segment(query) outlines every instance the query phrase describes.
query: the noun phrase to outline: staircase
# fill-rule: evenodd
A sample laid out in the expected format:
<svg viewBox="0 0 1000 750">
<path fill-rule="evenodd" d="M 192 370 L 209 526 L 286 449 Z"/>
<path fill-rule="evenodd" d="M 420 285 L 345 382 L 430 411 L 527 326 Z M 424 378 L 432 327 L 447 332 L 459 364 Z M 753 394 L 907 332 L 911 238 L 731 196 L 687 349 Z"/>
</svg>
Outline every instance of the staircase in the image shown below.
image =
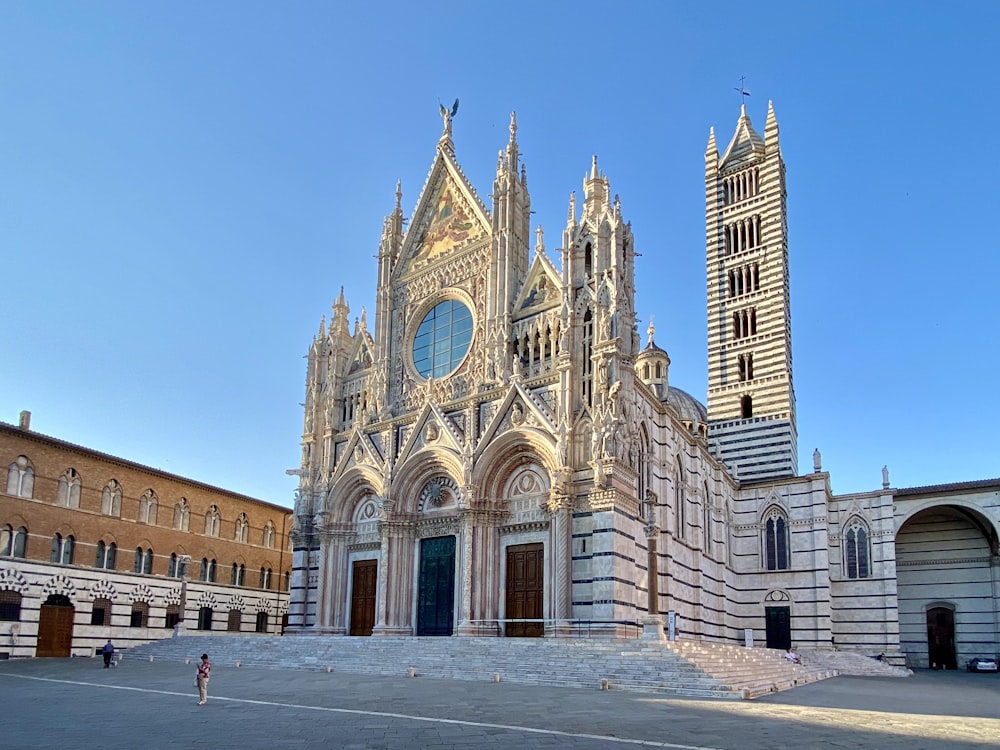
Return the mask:
<svg viewBox="0 0 1000 750">
<path fill-rule="evenodd" d="M 801 649 L 798 653 L 804 665 L 813 668 L 823 670 L 836 670 L 840 675 L 891 677 L 907 677 L 913 674 L 912 670 L 883 661 L 879 661 L 864 654 L 857 652 L 828 649 Z"/>
<path fill-rule="evenodd" d="M 295 636 L 187 636 L 151 642 L 128 650 L 123 660 L 195 661 L 205 651 L 216 665 L 325 671 L 392 676 L 420 676 L 481 681 L 501 681 L 546 686 L 622 690 L 710 698 L 745 699 L 834 676 L 836 671 L 789 664 L 778 651 L 692 641 L 665 643 L 652 641 L 555 638 L 495 638 Z"/>
</svg>

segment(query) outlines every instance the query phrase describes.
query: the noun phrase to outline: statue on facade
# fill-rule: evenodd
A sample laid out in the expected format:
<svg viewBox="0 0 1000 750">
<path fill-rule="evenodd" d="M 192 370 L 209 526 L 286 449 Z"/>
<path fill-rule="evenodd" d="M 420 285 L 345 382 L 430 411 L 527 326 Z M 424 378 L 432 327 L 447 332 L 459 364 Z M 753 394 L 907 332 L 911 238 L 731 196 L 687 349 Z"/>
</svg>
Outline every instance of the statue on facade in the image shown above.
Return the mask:
<svg viewBox="0 0 1000 750">
<path fill-rule="evenodd" d="M 452 129 L 451 124 L 452 120 L 457 113 L 459 105 L 459 101 L 457 97 L 452 107 L 450 110 L 439 102 L 440 113 L 442 117 L 444 126 L 443 134 L 450 137 L 452 133 Z"/>
</svg>

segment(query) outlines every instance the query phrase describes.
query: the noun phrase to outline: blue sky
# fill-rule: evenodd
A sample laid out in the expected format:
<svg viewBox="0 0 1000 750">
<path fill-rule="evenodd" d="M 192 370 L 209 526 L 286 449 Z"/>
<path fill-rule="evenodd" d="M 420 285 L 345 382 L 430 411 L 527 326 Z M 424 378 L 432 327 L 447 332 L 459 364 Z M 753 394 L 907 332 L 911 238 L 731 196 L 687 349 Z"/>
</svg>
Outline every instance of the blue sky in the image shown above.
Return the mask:
<svg viewBox="0 0 1000 750">
<path fill-rule="evenodd" d="M 430 167 L 441 126 L 437 103 L 462 99 L 453 129 L 458 159 L 481 195 L 487 197 L 513 109 L 535 213 L 554 258 L 569 201 L 596 155 L 636 235 L 640 329 L 655 315 L 656 341 L 672 355 L 671 382 L 704 400 L 706 387 L 704 148 L 712 125 L 723 149 L 736 128 L 739 76 L 746 76 L 748 113 L 762 132 L 768 99 L 774 100 L 788 172 L 793 344 L 801 470 L 809 470 L 817 446 L 836 493 L 875 489 L 887 463 L 894 487 L 998 477 L 997 332 L 1000 229 L 996 225 L 1000 164 L 991 136 L 1000 120 L 994 63 L 1000 3 L 630 3 L 241 3 L 3 3 L 0 8 L 0 247 L 4 281 L 0 302 L 0 420 L 14 423 L 25 408 L 40 432 L 271 501 L 290 505 L 295 483 L 284 471 L 298 465 L 306 349 L 342 285 L 355 318 L 365 306 L 373 323 L 377 247 L 383 216 L 392 210 L 396 180 L 402 180 L 404 212 L 410 216 Z"/>
</svg>

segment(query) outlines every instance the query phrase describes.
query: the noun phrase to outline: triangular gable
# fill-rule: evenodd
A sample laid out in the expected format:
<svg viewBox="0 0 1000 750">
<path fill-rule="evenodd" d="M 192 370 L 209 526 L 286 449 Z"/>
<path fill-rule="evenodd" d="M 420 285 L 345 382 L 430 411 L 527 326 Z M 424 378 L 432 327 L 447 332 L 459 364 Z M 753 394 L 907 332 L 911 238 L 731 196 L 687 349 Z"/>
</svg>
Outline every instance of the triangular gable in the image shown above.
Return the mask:
<svg viewBox="0 0 1000 750">
<path fill-rule="evenodd" d="M 753 129 L 750 119 L 743 110 L 737 124 L 736 132 L 719 162 L 720 168 L 736 165 L 740 162 L 763 156 L 765 148 L 764 142 L 760 135 Z"/>
<path fill-rule="evenodd" d="M 505 397 L 487 425 L 477 446 L 475 458 L 479 459 L 492 440 L 504 431 L 505 425 L 510 429 L 518 428 L 525 425 L 538 427 L 548 435 L 554 435 L 557 431 L 553 416 L 543 402 L 536 398 L 517 380 L 513 380 Z"/>
<path fill-rule="evenodd" d="M 400 465 L 411 456 L 426 446 L 432 446 L 451 450 L 458 455 L 462 455 L 462 444 L 455 428 L 451 421 L 433 404 L 427 401 L 409 432 L 396 459 L 396 464 Z"/>
<path fill-rule="evenodd" d="M 420 270 L 441 259 L 460 251 L 491 233 L 491 220 L 487 211 L 464 175 L 448 153 L 439 147 L 437 156 L 409 226 L 395 272 L 397 276 Z"/>
<path fill-rule="evenodd" d="M 516 300 L 514 307 L 514 317 L 517 318 L 556 306 L 561 300 L 559 275 L 549 259 L 542 253 L 537 253 L 530 268 L 524 285 Z"/>
<path fill-rule="evenodd" d="M 356 426 L 341 454 L 341 458 L 335 467 L 332 478 L 332 482 L 337 482 L 350 468 L 362 467 L 371 472 L 380 473 L 385 459 L 379 452 L 359 426 Z"/>
<path fill-rule="evenodd" d="M 352 347 L 350 355 L 347 360 L 346 370 L 343 375 L 348 376 L 352 374 L 371 367 L 374 360 L 374 342 L 370 335 L 367 331 L 360 331 L 354 338 L 354 343 Z"/>
</svg>

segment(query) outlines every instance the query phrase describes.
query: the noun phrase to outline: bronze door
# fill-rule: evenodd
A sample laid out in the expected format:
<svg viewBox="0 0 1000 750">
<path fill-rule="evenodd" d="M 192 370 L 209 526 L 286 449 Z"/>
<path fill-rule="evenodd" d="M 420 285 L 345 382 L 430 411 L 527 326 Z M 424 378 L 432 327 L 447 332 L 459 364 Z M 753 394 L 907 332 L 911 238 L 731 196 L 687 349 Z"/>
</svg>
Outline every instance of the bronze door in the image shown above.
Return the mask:
<svg viewBox="0 0 1000 750">
<path fill-rule="evenodd" d="M 376 581 L 377 573 L 377 560 L 360 560 L 353 563 L 351 606 L 350 635 L 355 636 L 372 636 L 375 618 Z"/>
<path fill-rule="evenodd" d="M 790 607 L 765 607 L 766 633 L 766 647 L 774 649 L 791 649 Z"/>
<path fill-rule="evenodd" d="M 417 635 L 450 636 L 453 630 L 454 608 L 455 552 L 457 539 L 453 536 L 421 540 L 418 585 L 417 616 Z"/>
<path fill-rule="evenodd" d="M 73 630 L 74 609 L 67 598 L 63 596 L 49 597 L 46 603 L 41 605 L 36 648 L 36 657 L 69 657 L 71 653 Z M 66 601 L 53 602 L 54 599 Z"/>
<path fill-rule="evenodd" d="M 506 620 L 539 620 L 535 622 L 506 622 L 505 627 L 505 636 L 510 637 L 541 637 L 544 633 L 543 611 L 544 591 L 544 549 L 541 543 L 507 547 L 506 563 Z"/>
<path fill-rule="evenodd" d="M 937 607 L 927 610 L 926 616 L 928 639 L 928 646 L 929 668 L 934 669 L 957 669 L 957 663 L 955 641 L 954 612 L 950 609 L 945 607 Z"/>
</svg>

